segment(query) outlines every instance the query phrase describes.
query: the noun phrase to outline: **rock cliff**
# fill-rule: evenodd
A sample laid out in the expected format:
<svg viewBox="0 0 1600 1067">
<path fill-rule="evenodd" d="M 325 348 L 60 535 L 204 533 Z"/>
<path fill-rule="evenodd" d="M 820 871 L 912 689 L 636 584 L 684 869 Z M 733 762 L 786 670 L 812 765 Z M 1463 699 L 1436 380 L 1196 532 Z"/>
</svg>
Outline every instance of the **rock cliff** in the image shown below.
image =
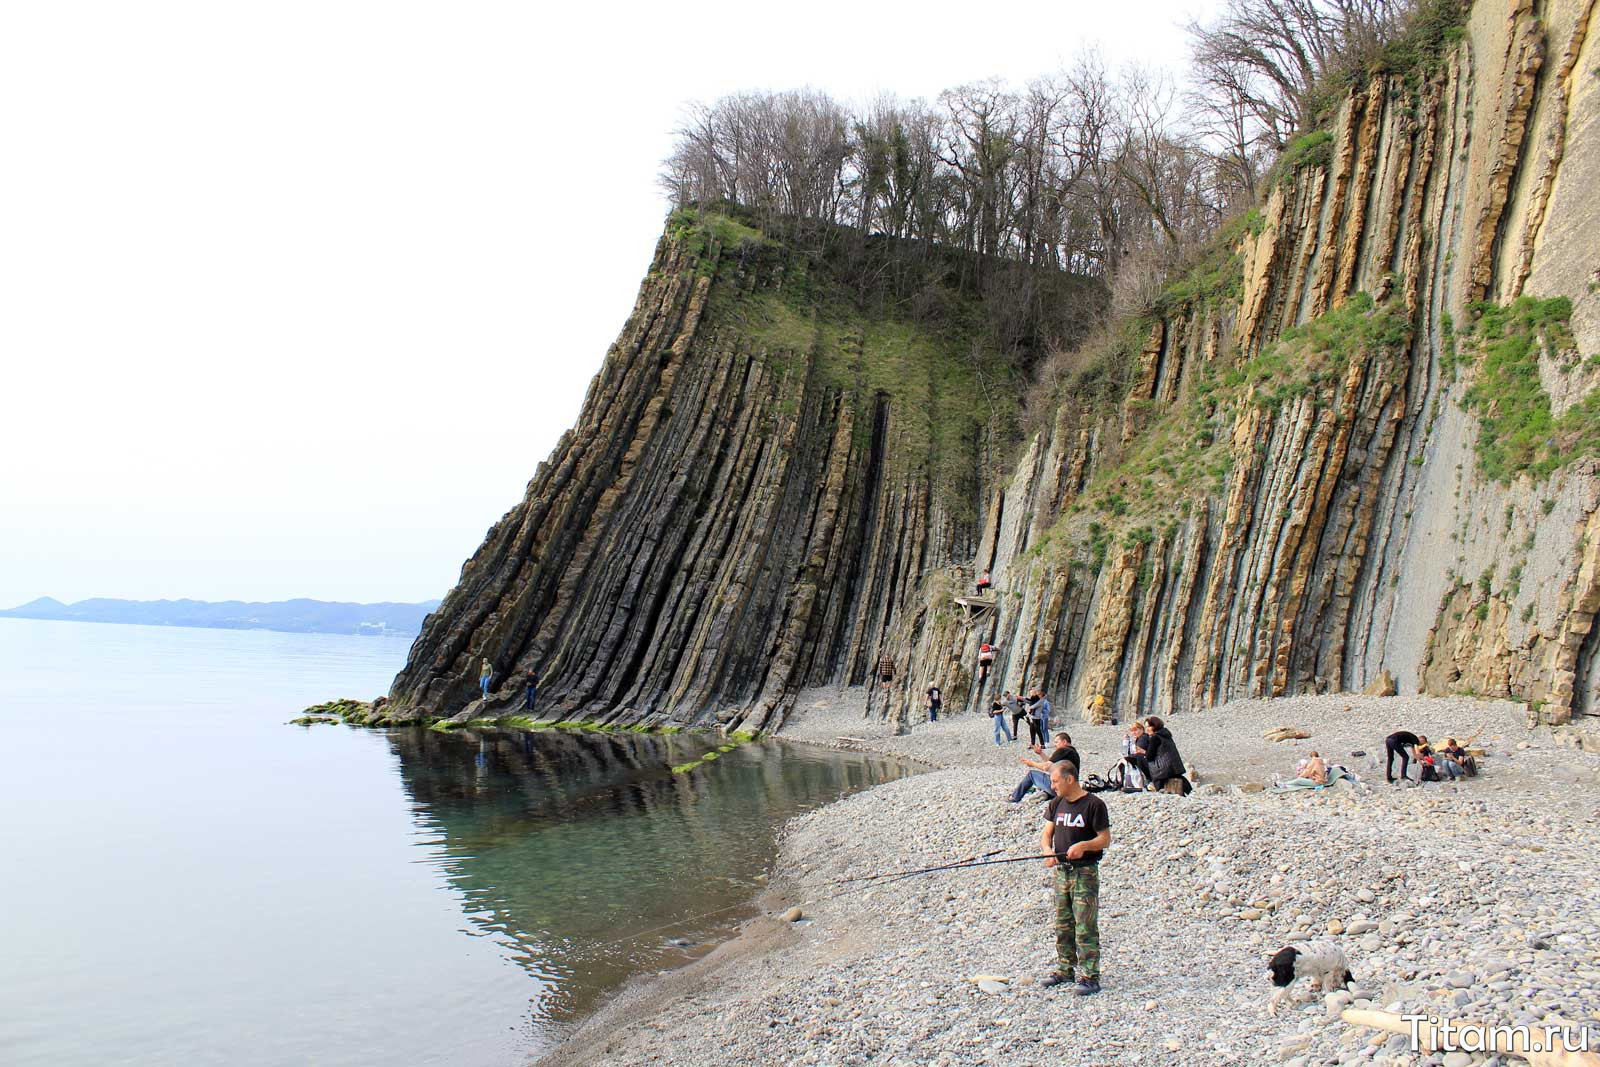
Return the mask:
<svg viewBox="0 0 1600 1067">
<path fill-rule="evenodd" d="M 921 288 L 906 301 L 846 274 L 872 276 L 873 247 L 804 254 L 721 215 L 679 214 L 669 222 L 631 316 L 590 389 L 579 420 L 529 484 L 526 498 L 494 526 L 437 612 L 427 620 L 383 710 L 383 719 L 496 716 L 520 708 L 522 675 L 532 668 L 542 679 L 540 713 L 607 723 L 712 723 L 752 730 L 774 728 L 802 685 L 865 682 L 886 654 L 885 634 L 931 572 L 972 559 L 987 471 L 998 475 L 997 443 L 1015 432 L 1020 383 L 1016 361 L 990 346 L 975 299 L 956 276 Z M 1098 307 L 1094 287 L 1061 276 L 1057 298 Z M 487 657 L 501 679 L 486 705 L 476 699 L 479 664 Z"/>
<path fill-rule="evenodd" d="M 894 719 L 917 715 L 927 686 L 941 685 L 948 706 L 978 708 L 999 690 L 1040 687 L 1071 712 L 1094 716 L 1200 708 L 1236 697 L 1364 688 L 1387 671 L 1403 692 L 1472 692 L 1522 699 L 1552 723 L 1590 711 L 1600 668 L 1594 619 L 1600 608 L 1600 359 L 1600 202 L 1600 59 L 1589 31 L 1594 0 L 1482 0 L 1435 57 L 1351 91 L 1331 124 L 1290 146 L 1266 198 L 1168 286 L 1149 313 L 1112 325 L 1085 366 L 1120 365 L 1131 385 L 1123 396 L 1069 387 L 1036 433 L 1016 441 L 1016 360 L 986 347 L 955 307 L 936 329 L 923 317 L 827 311 L 839 301 L 822 272 L 726 220 L 669 226 L 633 314 L 593 386 L 579 423 L 486 540 L 419 638 L 390 696 L 392 716 L 491 715 L 516 703 L 510 686 L 475 706 L 476 663 L 486 655 L 504 675 L 538 666 L 559 715 L 625 722 L 705 722 L 771 728 L 802 685 L 873 683 L 871 708 Z M 982 569 L 994 574 L 993 606 L 957 603 Z M 976 683 L 976 647 L 987 640 L 1000 649 L 987 687 Z"/>
</svg>

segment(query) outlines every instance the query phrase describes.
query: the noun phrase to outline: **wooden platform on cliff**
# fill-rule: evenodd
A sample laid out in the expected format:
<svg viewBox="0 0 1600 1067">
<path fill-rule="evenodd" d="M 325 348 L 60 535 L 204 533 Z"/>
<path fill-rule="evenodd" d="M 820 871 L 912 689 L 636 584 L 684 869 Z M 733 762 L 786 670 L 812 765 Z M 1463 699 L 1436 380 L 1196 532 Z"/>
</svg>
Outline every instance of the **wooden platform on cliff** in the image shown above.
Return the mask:
<svg viewBox="0 0 1600 1067">
<path fill-rule="evenodd" d="M 993 599 L 973 596 L 959 596 L 954 598 L 956 604 L 962 607 L 969 622 L 988 612 L 993 611 L 997 606 L 997 600 Z"/>
</svg>

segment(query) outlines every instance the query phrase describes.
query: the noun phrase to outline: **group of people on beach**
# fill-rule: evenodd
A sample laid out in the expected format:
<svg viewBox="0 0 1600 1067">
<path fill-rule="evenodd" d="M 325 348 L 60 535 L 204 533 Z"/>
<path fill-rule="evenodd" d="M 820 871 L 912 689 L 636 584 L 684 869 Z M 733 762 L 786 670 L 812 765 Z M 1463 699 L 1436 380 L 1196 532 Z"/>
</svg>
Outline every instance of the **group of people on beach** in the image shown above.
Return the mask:
<svg viewBox="0 0 1600 1067">
<path fill-rule="evenodd" d="M 1021 739 L 1021 722 L 1028 722 L 1029 744 L 1040 746 L 1048 738 L 1053 705 L 1038 687 L 1030 691 L 1025 700 L 1007 689 L 1002 695 L 991 700 L 989 709 L 994 745 L 999 746 Z"/>
<path fill-rule="evenodd" d="M 1418 765 L 1418 781 L 1453 781 L 1478 775 L 1476 759 L 1453 737 L 1446 737 L 1438 750 L 1433 747 L 1426 736 L 1401 729 L 1385 738 L 1386 778 L 1391 784 L 1395 782 L 1394 765 L 1397 757 L 1400 763 L 1399 780 L 1409 781 L 1409 765 L 1414 760 Z"/>
</svg>

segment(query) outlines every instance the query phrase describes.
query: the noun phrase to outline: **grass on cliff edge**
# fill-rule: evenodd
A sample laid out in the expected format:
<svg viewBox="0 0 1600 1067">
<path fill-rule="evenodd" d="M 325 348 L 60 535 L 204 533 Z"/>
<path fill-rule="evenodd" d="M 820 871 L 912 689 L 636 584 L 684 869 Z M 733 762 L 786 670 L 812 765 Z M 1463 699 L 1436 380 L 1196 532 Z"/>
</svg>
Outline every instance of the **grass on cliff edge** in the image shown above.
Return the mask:
<svg viewBox="0 0 1600 1067">
<path fill-rule="evenodd" d="M 1332 400 L 1351 363 L 1384 359 L 1400 370 L 1412 336 L 1412 322 L 1399 301 L 1377 304 L 1369 294 L 1358 291 L 1337 308 L 1289 330 L 1256 357 L 1227 369 L 1206 366 L 1176 403 L 1155 412 L 1120 454 L 1103 466 L 1032 551 L 1063 554 L 1099 565 L 1113 543 L 1151 542 L 1158 529 L 1167 537 L 1200 499 L 1222 492 L 1235 460 L 1230 437 L 1237 418 L 1249 406 L 1272 410 L 1299 399 Z"/>
<path fill-rule="evenodd" d="M 705 251 L 712 239 L 744 256 L 762 252 L 782 262 L 782 283 L 775 288 L 747 292 L 724 274 L 716 278 L 707 320 L 754 343 L 779 375 L 815 373 L 818 383 L 838 389 L 855 399 L 858 419 L 866 419 L 878 394 L 889 397 L 891 422 L 887 454 L 893 471 L 927 474 L 951 513 L 976 521 L 977 462 L 984 427 L 994 427 L 1003 442 L 1020 438 L 1023 383 L 1019 367 L 988 340 L 988 323 L 979 299 L 950 285 L 928 287 L 911 302 L 864 306 L 860 292 L 832 274 L 825 260 L 784 251 L 782 245 L 739 222 L 715 213 L 681 210 L 669 221 L 669 233 L 693 250 Z"/>
<path fill-rule="evenodd" d="M 1540 356 L 1545 353 L 1562 368 L 1570 368 L 1574 362 L 1564 357 L 1576 348 L 1570 327 L 1571 301 L 1563 296 L 1544 300 L 1525 295 L 1504 306 L 1482 301 L 1471 306 L 1475 321 L 1460 336 L 1459 362 L 1477 364 L 1473 382 L 1464 396 L 1465 406 L 1480 418 L 1477 452 L 1479 470 L 1489 478 L 1506 484 L 1524 473 L 1539 482 L 1573 459 L 1600 454 L 1600 389 L 1591 391 L 1557 418 L 1540 377 Z"/>
</svg>

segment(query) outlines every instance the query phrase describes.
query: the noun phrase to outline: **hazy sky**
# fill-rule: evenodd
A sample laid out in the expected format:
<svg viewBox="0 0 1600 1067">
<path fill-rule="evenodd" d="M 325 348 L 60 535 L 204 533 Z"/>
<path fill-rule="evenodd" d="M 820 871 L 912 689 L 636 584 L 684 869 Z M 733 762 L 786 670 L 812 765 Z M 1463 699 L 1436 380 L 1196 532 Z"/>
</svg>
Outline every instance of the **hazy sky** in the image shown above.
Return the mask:
<svg viewBox="0 0 1600 1067">
<path fill-rule="evenodd" d="M 996 74 L 1020 82 L 1097 42 L 1109 62 L 1182 63 L 1182 20 L 1205 9 L 1204 0 L 1000 4 L 732 3 L 633 6 L 463 2 L 83 3 L 8 4 L 0 18 L 0 428 L 0 607 L 42 595 L 272 599 L 416 600 L 443 594 L 488 527 L 511 506 L 578 410 L 586 386 L 630 308 L 667 208 L 654 179 L 684 102 L 742 89 L 812 86 L 855 101 L 889 90 L 909 98 Z"/>
</svg>

